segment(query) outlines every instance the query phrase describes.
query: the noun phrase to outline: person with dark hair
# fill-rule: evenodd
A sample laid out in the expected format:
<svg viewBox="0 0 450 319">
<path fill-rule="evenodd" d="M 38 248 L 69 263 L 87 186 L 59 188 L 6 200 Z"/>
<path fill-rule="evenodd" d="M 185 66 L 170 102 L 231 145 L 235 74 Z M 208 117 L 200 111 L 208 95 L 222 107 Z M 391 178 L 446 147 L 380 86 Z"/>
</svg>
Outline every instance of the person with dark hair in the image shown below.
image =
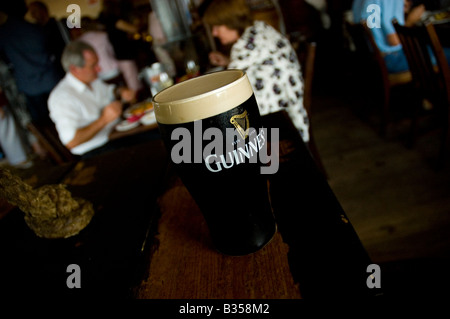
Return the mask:
<svg viewBox="0 0 450 319">
<path fill-rule="evenodd" d="M 138 71 L 138 67 L 136 62 L 136 58 L 138 50 L 134 41 L 130 40 L 130 36 L 138 32 L 139 30 L 136 26 L 129 22 L 126 17 L 130 10 L 130 4 L 128 1 L 118 0 L 103 0 L 103 9 L 97 20 L 105 26 L 105 30 L 114 49 L 115 56 L 119 63 L 119 68 L 129 88 L 138 91 L 142 88 L 142 84 L 139 78 Z"/>
<path fill-rule="evenodd" d="M 230 57 L 218 52 L 210 52 L 210 60 L 213 65 L 223 66 L 229 69 L 240 69 L 245 71 L 251 83 L 262 115 L 282 110 L 286 110 L 306 143 L 310 140 L 308 131 L 309 125 L 308 115 L 303 106 L 303 82 L 301 68 L 297 56 L 288 39 L 266 23 L 253 20 L 251 11 L 244 0 L 213 0 L 206 8 L 203 18 L 204 22 L 212 28 L 212 35 L 218 38 L 224 46 L 231 45 Z"/>
<path fill-rule="evenodd" d="M 105 83 L 98 78 L 99 67 L 97 55 L 93 47 L 83 41 L 73 41 L 67 45 L 63 52 L 62 59 L 62 64 L 67 74 L 51 93 L 48 101 L 51 118 L 55 124 L 61 141 L 73 154 L 82 155 L 102 146 L 108 142 L 110 133 L 118 122 L 122 112 L 122 101 L 130 101 L 134 99 L 134 91 L 124 88 L 118 88 L 114 85 Z"/>
<path fill-rule="evenodd" d="M 60 64 L 63 49 L 70 39 L 68 32 L 65 26 L 63 26 L 61 22 L 50 16 L 47 5 L 40 1 L 32 1 L 28 6 L 28 11 L 33 20 L 34 23 L 43 27 L 49 46 L 49 50 L 54 56 L 61 73 L 63 75 L 64 73 Z"/>
<path fill-rule="evenodd" d="M 27 22 L 23 19 L 27 9 L 23 1 L 3 1 L 0 6 L 0 51 L 5 58 L 13 67 L 13 73 L 19 91 L 25 95 L 27 100 L 27 107 L 33 121 L 44 122 L 49 120 L 48 115 L 47 99 L 51 91 L 61 78 L 63 74 L 59 72 L 56 61 L 49 48 L 49 44 L 45 35 L 41 27 Z"/>
</svg>

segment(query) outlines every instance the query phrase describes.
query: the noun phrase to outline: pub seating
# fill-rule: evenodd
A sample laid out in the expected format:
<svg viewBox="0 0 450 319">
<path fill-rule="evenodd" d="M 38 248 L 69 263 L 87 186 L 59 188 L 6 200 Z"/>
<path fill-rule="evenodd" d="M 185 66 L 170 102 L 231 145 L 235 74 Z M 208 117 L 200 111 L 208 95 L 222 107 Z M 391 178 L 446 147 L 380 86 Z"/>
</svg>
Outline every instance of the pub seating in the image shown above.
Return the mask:
<svg viewBox="0 0 450 319">
<path fill-rule="evenodd" d="M 391 123 L 391 111 L 393 104 L 392 96 L 395 89 L 401 88 L 411 84 L 412 78 L 411 72 L 389 73 L 386 66 L 383 56 L 376 43 L 370 29 L 367 25 L 366 21 L 362 21 L 359 23 L 354 23 L 346 22 L 346 26 L 355 46 L 357 51 L 364 59 L 368 57 L 368 61 L 371 66 L 371 72 L 376 72 L 379 79 L 376 83 L 379 83 L 381 87 L 381 98 L 380 113 L 381 119 L 380 132 L 382 136 L 386 136 L 389 124 Z M 369 79 L 360 79 L 363 81 L 367 81 Z"/>
<path fill-rule="evenodd" d="M 304 90 L 303 103 L 309 117 L 309 141 L 307 145 L 317 165 L 326 178 L 327 177 L 327 173 L 322 161 L 315 142 L 312 125 L 313 121 L 311 120 L 312 114 L 312 89 L 314 74 L 314 69 L 316 54 L 317 44 L 314 42 L 306 42 L 303 52 L 299 52 L 299 61 L 301 65 L 304 79 Z M 301 43 L 297 51 L 302 50 Z"/>
<path fill-rule="evenodd" d="M 394 18 L 393 23 L 403 47 L 413 78 L 414 91 L 419 101 L 426 99 L 431 102 L 432 108 L 430 115 L 435 117 L 438 122 L 438 126 L 432 128 L 432 132 L 439 132 L 440 139 L 438 161 L 438 167 L 443 165 L 447 153 L 450 140 L 450 134 L 449 125 L 450 119 L 449 115 L 450 101 L 450 72 L 448 62 L 443 51 L 442 46 L 432 23 L 427 23 L 411 27 L 401 26 Z M 412 129 L 413 143 L 418 135 L 418 122 L 429 114 L 424 114 L 424 116 L 416 116 L 413 122 Z M 416 112 L 419 113 L 421 105 L 419 102 Z"/>
</svg>

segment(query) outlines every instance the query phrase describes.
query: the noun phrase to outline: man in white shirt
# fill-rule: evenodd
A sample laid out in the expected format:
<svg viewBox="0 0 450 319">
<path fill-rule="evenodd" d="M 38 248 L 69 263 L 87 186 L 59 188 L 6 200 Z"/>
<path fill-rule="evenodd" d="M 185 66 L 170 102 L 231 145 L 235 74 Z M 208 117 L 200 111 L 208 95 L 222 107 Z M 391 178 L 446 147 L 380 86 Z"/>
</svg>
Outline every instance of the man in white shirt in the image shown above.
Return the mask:
<svg viewBox="0 0 450 319">
<path fill-rule="evenodd" d="M 97 54 L 89 44 L 81 41 L 74 41 L 67 45 L 62 56 L 62 64 L 66 72 L 65 76 L 51 92 L 48 103 L 51 118 L 54 122 L 60 138 L 62 142 L 73 154 L 82 155 L 106 144 L 110 133 L 118 122 L 122 112 L 122 101 L 130 101 L 134 99 L 134 92 L 125 88 L 117 88 L 113 85 L 108 85 L 98 78 L 99 67 Z"/>
</svg>

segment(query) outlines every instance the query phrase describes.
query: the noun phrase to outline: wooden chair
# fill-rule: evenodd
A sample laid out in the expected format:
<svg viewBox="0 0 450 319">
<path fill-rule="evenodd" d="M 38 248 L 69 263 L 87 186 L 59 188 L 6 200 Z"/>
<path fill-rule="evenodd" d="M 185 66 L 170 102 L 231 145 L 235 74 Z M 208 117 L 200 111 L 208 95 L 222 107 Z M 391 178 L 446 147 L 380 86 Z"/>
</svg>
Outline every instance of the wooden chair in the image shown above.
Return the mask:
<svg viewBox="0 0 450 319">
<path fill-rule="evenodd" d="M 72 162 L 78 160 L 78 156 L 73 154 L 64 146 L 60 140 L 56 129 L 54 123 L 49 121 L 44 123 L 40 123 L 32 121 L 26 126 L 29 130 L 37 139 L 43 148 L 47 151 L 50 158 L 53 162 L 59 165 L 60 164 Z"/>
<path fill-rule="evenodd" d="M 390 124 L 392 100 L 392 94 L 393 89 L 406 85 L 411 84 L 412 78 L 411 72 L 389 73 L 386 66 L 383 56 L 376 43 L 370 29 L 365 21 L 355 24 L 346 22 L 347 29 L 355 45 L 357 51 L 364 57 L 369 57 L 369 63 L 372 64 L 371 72 L 378 72 L 381 86 L 382 94 L 380 113 L 381 117 L 380 133 L 384 137 L 387 133 L 388 125 Z"/>
<path fill-rule="evenodd" d="M 433 106 L 432 113 L 439 122 L 437 129 L 432 131 L 440 132 L 440 146 L 438 160 L 439 167 L 444 163 L 450 138 L 449 124 L 450 120 L 450 73 L 449 66 L 433 24 L 429 23 L 422 25 L 411 27 L 401 26 L 394 18 L 393 23 L 403 47 L 413 78 L 414 92 L 419 100 L 425 99 L 429 100 Z M 416 117 L 412 127 L 415 142 L 417 131 L 418 118 Z"/>
<path fill-rule="evenodd" d="M 311 120 L 312 114 L 312 89 L 314 74 L 314 67 L 316 58 L 316 54 L 317 44 L 314 42 L 305 42 L 303 48 L 301 43 L 297 50 L 297 51 L 302 69 L 304 81 L 304 87 L 303 104 L 308 114 L 309 118 L 309 138 L 308 147 L 320 170 L 321 170 L 325 177 L 327 177 L 327 174 L 316 145 L 312 125 L 313 121 Z"/>
</svg>

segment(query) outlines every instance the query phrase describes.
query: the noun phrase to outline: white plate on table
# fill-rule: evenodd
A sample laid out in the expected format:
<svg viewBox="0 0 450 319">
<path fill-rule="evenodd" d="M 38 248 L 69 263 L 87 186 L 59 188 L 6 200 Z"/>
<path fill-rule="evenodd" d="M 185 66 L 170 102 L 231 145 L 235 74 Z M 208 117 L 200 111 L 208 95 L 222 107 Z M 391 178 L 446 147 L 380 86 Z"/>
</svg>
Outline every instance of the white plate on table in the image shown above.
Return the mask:
<svg viewBox="0 0 450 319">
<path fill-rule="evenodd" d="M 140 122 L 144 125 L 151 125 L 156 123 L 156 121 L 155 112 L 150 112 L 146 114 L 140 118 Z"/>
<path fill-rule="evenodd" d="M 135 116 L 140 116 L 146 113 L 154 111 L 153 110 L 153 106 L 151 100 L 147 100 L 133 105 L 126 109 L 123 114 L 125 118 L 129 118 Z"/>
<path fill-rule="evenodd" d="M 126 131 L 134 128 L 138 126 L 139 126 L 140 122 L 138 121 L 131 122 L 127 120 L 123 120 L 123 121 L 116 125 L 116 127 L 115 127 L 117 131 Z"/>
</svg>

